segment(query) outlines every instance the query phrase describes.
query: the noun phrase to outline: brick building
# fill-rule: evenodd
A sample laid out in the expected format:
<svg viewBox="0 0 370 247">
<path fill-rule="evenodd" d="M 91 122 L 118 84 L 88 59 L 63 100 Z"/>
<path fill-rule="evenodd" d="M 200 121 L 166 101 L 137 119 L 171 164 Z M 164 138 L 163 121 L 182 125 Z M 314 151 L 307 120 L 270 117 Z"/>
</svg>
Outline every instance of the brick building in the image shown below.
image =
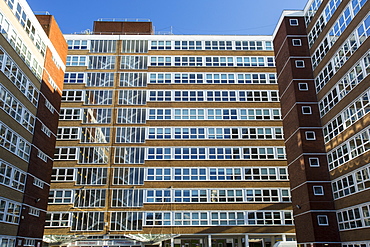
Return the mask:
<svg viewBox="0 0 370 247">
<path fill-rule="evenodd" d="M 58 113 L 61 99 L 67 47 L 65 40 L 53 17 L 49 15 L 35 16 L 25 0 L 15 1 L 0 1 L 0 26 L 1 30 L 0 41 L 0 179 L 0 246 L 41 246 L 42 242 L 52 167 L 52 163 L 59 116 Z"/>
</svg>

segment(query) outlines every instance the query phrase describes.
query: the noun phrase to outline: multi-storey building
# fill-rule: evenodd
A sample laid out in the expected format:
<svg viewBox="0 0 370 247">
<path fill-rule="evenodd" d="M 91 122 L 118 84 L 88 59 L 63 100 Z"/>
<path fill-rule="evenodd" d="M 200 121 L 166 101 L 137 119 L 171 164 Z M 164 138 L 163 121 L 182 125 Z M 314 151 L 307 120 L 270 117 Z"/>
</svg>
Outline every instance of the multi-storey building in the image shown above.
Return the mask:
<svg viewBox="0 0 370 247">
<path fill-rule="evenodd" d="M 370 34 L 370 2 L 365 0 L 310 0 L 304 11 L 287 11 L 283 13 L 274 35 L 274 43 L 285 137 L 297 239 L 304 246 L 370 246 L 370 178 L 369 174 L 370 170 L 370 144 L 369 137 L 370 107 L 369 103 L 370 85 L 369 75 L 370 71 L 370 42 L 368 38 Z"/>
<path fill-rule="evenodd" d="M 271 36 L 236 36 L 152 35 L 151 22 L 109 21 L 97 21 L 94 26 L 94 33 L 79 35 L 65 35 L 69 49 L 60 117 L 45 233 L 45 239 L 52 246 L 138 246 L 157 244 L 174 247 L 201 246 L 215 247 L 270 246 L 281 240 L 289 241 L 295 239 L 277 82 Z"/>
<path fill-rule="evenodd" d="M 48 15 L 35 16 L 25 0 L 8 0 L 0 2 L 0 128 L 0 246 L 41 246 L 48 199 L 48 194 L 52 169 L 52 159 L 54 151 L 59 116 L 57 112 L 60 106 L 67 49 L 64 38 L 52 16 Z"/>
</svg>

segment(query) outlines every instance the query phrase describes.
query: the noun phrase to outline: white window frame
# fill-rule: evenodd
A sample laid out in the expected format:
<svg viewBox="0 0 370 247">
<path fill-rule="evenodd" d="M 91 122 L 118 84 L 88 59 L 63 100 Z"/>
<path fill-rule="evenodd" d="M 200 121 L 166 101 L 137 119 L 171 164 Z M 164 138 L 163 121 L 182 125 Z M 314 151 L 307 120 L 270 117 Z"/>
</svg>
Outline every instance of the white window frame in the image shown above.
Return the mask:
<svg viewBox="0 0 370 247">
<path fill-rule="evenodd" d="M 313 194 L 316 195 L 324 195 L 324 190 L 323 186 L 314 186 L 312 187 L 313 189 Z"/>
<path fill-rule="evenodd" d="M 298 19 L 289 19 L 290 26 L 298 26 L 299 24 L 299 23 Z"/>
<path fill-rule="evenodd" d="M 295 60 L 295 67 L 298 68 L 305 68 L 305 64 L 304 60 Z"/>
<path fill-rule="evenodd" d="M 37 208 L 31 207 L 29 207 L 29 213 L 28 211 L 29 215 L 30 215 L 34 216 L 39 217 L 40 215 L 41 210 Z"/>
<path fill-rule="evenodd" d="M 302 106 L 302 114 L 307 115 L 313 114 L 312 113 L 312 111 L 311 106 Z"/>
<path fill-rule="evenodd" d="M 40 188 L 43 189 L 45 184 L 46 183 L 42 181 L 42 180 L 35 177 L 34 177 L 33 181 L 33 185 L 35 185 L 35 186 Z"/>
<path fill-rule="evenodd" d="M 298 87 L 300 91 L 308 91 L 309 87 L 308 88 L 308 83 L 298 83 Z"/>
<path fill-rule="evenodd" d="M 315 131 L 305 131 L 305 134 L 306 140 L 316 140 L 316 136 Z"/>
<path fill-rule="evenodd" d="M 317 215 L 317 222 L 319 226 L 329 226 L 329 222 L 328 217 L 327 215 Z M 321 220 L 323 220 L 326 222 L 321 223 Z"/>
<path fill-rule="evenodd" d="M 320 161 L 318 157 L 310 157 L 309 160 L 310 167 L 320 167 Z M 317 160 L 317 165 L 315 165 L 310 161 L 315 161 L 316 162 Z"/>
<path fill-rule="evenodd" d="M 292 39 L 292 45 L 295 46 L 302 46 L 302 42 L 301 39 Z"/>
</svg>

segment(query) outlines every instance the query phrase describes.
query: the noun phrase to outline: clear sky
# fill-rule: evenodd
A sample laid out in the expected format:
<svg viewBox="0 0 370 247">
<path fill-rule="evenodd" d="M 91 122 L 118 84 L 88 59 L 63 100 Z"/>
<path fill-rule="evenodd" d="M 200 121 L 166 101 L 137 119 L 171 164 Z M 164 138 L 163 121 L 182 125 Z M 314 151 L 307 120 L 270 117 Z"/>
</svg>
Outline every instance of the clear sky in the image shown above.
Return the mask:
<svg viewBox="0 0 370 247">
<path fill-rule="evenodd" d="M 109 19 L 137 18 L 150 19 L 153 23 L 156 32 L 168 32 L 172 29 L 172 34 L 218 34 L 223 35 L 227 34 L 246 35 L 271 35 L 283 10 L 301 10 L 305 7 L 307 0 L 27 0 L 29 4 L 34 12 L 43 12 L 47 11 L 52 15 L 54 15 L 63 33 L 69 34 L 82 32 L 93 27 L 93 22 L 100 18 Z"/>
</svg>

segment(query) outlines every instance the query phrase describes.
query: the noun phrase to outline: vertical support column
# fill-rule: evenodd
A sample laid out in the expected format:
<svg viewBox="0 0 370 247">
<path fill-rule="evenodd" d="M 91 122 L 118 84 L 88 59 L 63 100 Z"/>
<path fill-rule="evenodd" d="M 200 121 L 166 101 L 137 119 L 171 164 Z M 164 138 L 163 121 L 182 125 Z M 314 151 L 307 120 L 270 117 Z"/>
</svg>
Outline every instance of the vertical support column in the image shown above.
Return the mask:
<svg viewBox="0 0 370 247">
<path fill-rule="evenodd" d="M 208 244 L 208 247 L 212 247 L 212 243 L 211 239 L 212 241 L 211 235 L 208 235 L 208 242 L 207 240 Z"/>
<path fill-rule="evenodd" d="M 238 239 L 238 243 L 237 247 L 243 247 L 242 244 L 242 237 L 239 236 Z"/>
<path fill-rule="evenodd" d="M 170 242 L 171 247 L 174 247 L 174 238 L 172 238 L 171 237 Z"/>
<path fill-rule="evenodd" d="M 243 247 L 249 247 L 249 235 L 247 234 L 245 234 L 245 246 Z"/>
<path fill-rule="evenodd" d="M 271 236 L 271 246 L 273 246 L 275 244 L 276 240 L 275 241 L 275 236 Z"/>
<path fill-rule="evenodd" d="M 282 241 L 286 241 L 286 234 L 282 234 Z"/>
</svg>

